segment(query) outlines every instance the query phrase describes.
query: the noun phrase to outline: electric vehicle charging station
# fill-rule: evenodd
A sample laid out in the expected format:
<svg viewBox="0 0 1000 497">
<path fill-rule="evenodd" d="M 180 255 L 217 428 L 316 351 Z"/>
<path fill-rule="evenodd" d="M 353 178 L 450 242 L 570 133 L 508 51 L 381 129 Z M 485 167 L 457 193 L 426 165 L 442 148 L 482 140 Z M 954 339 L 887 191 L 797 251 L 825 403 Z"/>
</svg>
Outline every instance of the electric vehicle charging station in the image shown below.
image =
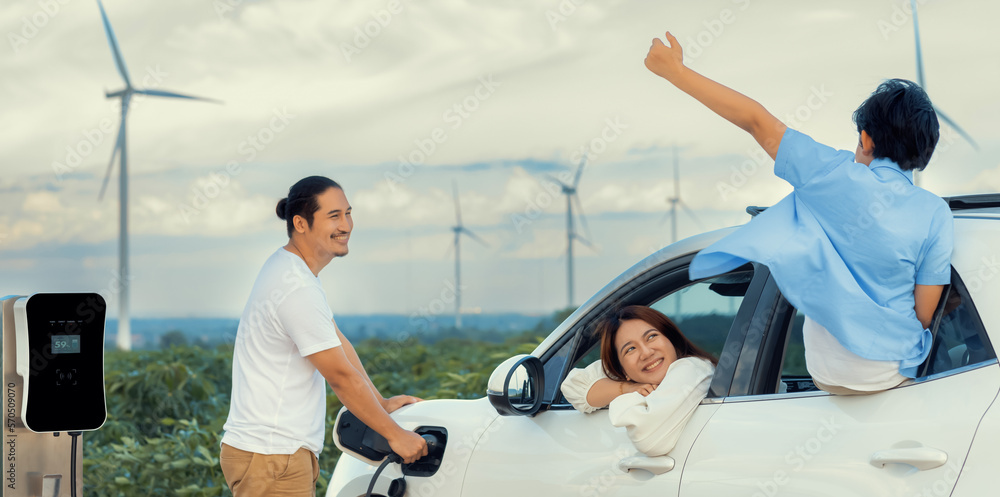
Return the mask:
<svg viewBox="0 0 1000 497">
<path fill-rule="evenodd" d="M 99 429 L 106 419 L 103 358 L 105 325 L 105 301 L 98 293 L 44 294 L 1 298 L 3 331 L 3 380 L 5 391 L 5 409 L 3 433 L 3 495 L 15 497 L 61 497 L 82 494 L 82 443 L 70 434 Z"/>
</svg>

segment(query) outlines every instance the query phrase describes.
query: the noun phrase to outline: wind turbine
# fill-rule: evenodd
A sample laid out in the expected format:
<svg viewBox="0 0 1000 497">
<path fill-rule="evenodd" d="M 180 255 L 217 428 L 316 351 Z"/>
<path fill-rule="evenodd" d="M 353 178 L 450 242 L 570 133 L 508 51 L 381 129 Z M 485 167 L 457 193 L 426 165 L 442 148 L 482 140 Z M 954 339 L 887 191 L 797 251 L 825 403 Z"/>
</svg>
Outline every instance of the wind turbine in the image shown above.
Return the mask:
<svg viewBox="0 0 1000 497">
<path fill-rule="evenodd" d="M 916 0 L 910 0 L 912 13 L 914 30 L 916 53 L 916 62 L 917 82 L 926 92 L 927 88 L 925 83 L 921 44 L 920 39 Z M 973 140 L 971 136 L 967 133 L 935 105 L 934 110 L 941 119 L 950 126 L 972 146 L 974 150 L 979 150 L 977 143 Z M 918 185 L 920 181 L 916 181 Z M 915 174 L 915 180 L 917 179 Z"/>
<path fill-rule="evenodd" d="M 678 242 L 677 228 L 678 224 L 677 215 L 678 206 L 682 207 L 697 225 L 701 224 L 694 212 L 680 199 L 680 178 L 679 169 L 678 150 L 676 145 L 673 146 L 674 191 L 674 195 L 666 199 L 670 206 L 670 210 L 667 214 L 671 220 L 671 244 Z M 681 308 L 682 292 L 677 292 L 675 302 L 675 313 L 673 319 L 679 322 L 681 314 Z"/>
<path fill-rule="evenodd" d="M 461 282 L 460 259 L 460 236 L 464 234 L 486 246 L 490 246 L 487 242 L 462 225 L 461 213 L 457 183 L 453 181 L 453 194 L 455 203 L 456 225 L 452 227 L 454 235 L 455 271 L 455 325 L 456 329 L 460 329 L 462 325 L 461 320 L 461 295 L 462 289 Z"/>
<path fill-rule="evenodd" d="M 580 220 L 585 232 L 589 234 L 589 230 L 578 195 L 577 190 L 586 161 L 586 155 L 581 160 L 576 172 L 572 185 L 568 185 L 552 175 L 546 175 L 549 179 L 559 185 L 566 196 L 567 210 L 567 265 L 568 307 L 573 307 L 574 301 L 573 241 L 576 240 L 593 249 L 593 244 L 575 231 L 573 219 L 573 206 L 575 202 L 579 213 Z"/>
<path fill-rule="evenodd" d="M 188 95 L 159 90 L 135 88 L 132 83 L 117 41 L 101 1 L 97 0 L 104 28 L 116 67 L 125 84 L 123 89 L 113 92 L 106 92 L 106 98 L 110 99 L 117 98 L 121 99 L 121 121 L 114 149 L 100 191 L 99 200 L 103 199 L 116 156 L 120 157 L 119 194 L 119 277 L 122 283 L 121 290 L 118 296 L 119 312 L 117 343 L 120 350 L 131 350 L 131 343 L 129 309 L 128 234 L 128 178 L 126 128 L 129 103 L 133 95 L 139 94 L 143 95 L 194 100 L 217 101 Z"/>
</svg>

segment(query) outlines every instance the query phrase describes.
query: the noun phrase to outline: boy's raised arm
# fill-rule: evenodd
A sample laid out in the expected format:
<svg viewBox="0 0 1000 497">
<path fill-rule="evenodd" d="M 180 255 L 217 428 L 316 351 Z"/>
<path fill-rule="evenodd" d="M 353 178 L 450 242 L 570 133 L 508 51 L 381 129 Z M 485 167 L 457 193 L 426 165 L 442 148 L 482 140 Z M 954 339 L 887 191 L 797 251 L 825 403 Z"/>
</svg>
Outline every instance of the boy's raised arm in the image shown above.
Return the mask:
<svg viewBox="0 0 1000 497">
<path fill-rule="evenodd" d="M 670 45 L 666 45 L 655 37 L 645 60 L 646 67 L 654 73 L 666 79 L 679 89 L 690 95 L 719 115 L 751 134 L 773 160 L 776 156 L 781 139 L 787 127 L 760 104 L 752 99 L 701 75 L 683 65 L 682 48 L 676 39 L 668 31 L 665 35 Z"/>
</svg>

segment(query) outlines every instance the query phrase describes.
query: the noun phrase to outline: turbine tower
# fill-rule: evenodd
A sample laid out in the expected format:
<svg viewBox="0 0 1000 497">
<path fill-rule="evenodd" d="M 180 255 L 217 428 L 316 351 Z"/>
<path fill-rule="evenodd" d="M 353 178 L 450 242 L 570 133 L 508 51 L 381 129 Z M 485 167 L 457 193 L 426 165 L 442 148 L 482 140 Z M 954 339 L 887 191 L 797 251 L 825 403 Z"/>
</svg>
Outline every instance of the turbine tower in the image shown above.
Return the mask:
<svg viewBox="0 0 1000 497">
<path fill-rule="evenodd" d="M 667 213 L 671 221 L 671 243 L 678 242 L 677 225 L 677 212 L 678 206 L 682 207 L 696 224 L 701 226 L 700 221 L 691 209 L 681 200 L 680 193 L 680 177 L 679 170 L 678 151 L 676 145 L 673 148 L 674 195 L 666 199 L 670 206 L 670 211 Z"/>
<path fill-rule="evenodd" d="M 547 175 L 549 179 L 559 185 L 566 196 L 567 214 L 567 267 L 568 307 L 574 307 L 574 281 L 573 258 L 573 242 L 576 240 L 588 247 L 593 248 L 593 244 L 575 231 L 573 209 L 574 202 L 579 212 L 579 218 L 584 229 L 589 235 L 589 230 L 578 195 L 577 190 L 586 161 L 586 155 L 581 160 L 576 172 L 572 185 L 568 185 L 554 176 Z"/>
<path fill-rule="evenodd" d="M 455 273 L 455 325 L 456 329 L 460 329 L 462 325 L 461 318 L 461 296 L 462 288 L 461 284 L 460 255 L 460 236 L 464 234 L 486 246 L 490 246 L 487 242 L 462 225 L 461 213 L 457 183 L 453 181 L 453 194 L 455 203 L 456 225 L 452 227 L 454 235 Z"/>
<path fill-rule="evenodd" d="M 103 199 L 116 156 L 120 158 L 119 191 L 119 277 L 122 284 L 118 297 L 119 315 L 117 341 L 118 349 L 131 350 L 129 310 L 129 290 L 128 249 L 128 162 L 126 134 L 128 109 L 132 96 L 137 94 L 162 97 L 210 101 L 214 100 L 159 90 L 135 88 L 132 83 L 117 41 L 101 1 L 97 0 L 104 28 L 116 67 L 125 84 L 123 89 L 113 92 L 106 92 L 106 98 L 110 99 L 117 98 L 121 100 L 121 121 L 115 145 L 98 198 Z"/>
<path fill-rule="evenodd" d="M 913 20 L 916 54 L 916 70 L 917 84 L 927 91 L 925 83 L 921 44 L 920 39 L 916 0 L 910 0 Z M 971 136 L 967 133 L 935 105 L 934 109 L 940 119 L 950 126 L 972 146 L 974 150 L 979 150 L 977 143 L 973 140 Z M 915 183 L 919 186 L 918 176 L 914 174 Z"/>
</svg>

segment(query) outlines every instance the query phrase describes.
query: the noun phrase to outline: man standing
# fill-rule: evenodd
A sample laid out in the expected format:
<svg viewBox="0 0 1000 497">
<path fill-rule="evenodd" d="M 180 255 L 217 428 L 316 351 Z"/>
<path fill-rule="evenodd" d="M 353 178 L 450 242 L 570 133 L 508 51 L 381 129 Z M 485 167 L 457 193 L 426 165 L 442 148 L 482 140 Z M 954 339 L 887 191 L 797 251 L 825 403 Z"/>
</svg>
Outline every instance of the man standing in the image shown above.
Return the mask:
<svg viewBox="0 0 1000 497">
<path fill-rule="evenodd" d="M 346 255 L 353 224 L 350 205 L 340 185 L 326 177 L 314 176 L 301 179 L 277 205 L 277 216 L 286 222 L 289 242 L 268 259 L 258 275 L 240 321 L 234 349 L 231 405 L 222 440 L 220 462 L 226 481 L 235 496 L 314 495 L 319 470 L 317 457 L 323 447 L 326 412 L 325 378 L 343 404 L 387 440 L 394 451 L 408 464 L 427 454 L 426 442 L 418 435 L 399 426 L 387 414 L 420 399 L 403 395 L 385 399 L 372 383 L 350 343 L 337 328 L 317 274 L 334 258 Z"/>
</svg>

